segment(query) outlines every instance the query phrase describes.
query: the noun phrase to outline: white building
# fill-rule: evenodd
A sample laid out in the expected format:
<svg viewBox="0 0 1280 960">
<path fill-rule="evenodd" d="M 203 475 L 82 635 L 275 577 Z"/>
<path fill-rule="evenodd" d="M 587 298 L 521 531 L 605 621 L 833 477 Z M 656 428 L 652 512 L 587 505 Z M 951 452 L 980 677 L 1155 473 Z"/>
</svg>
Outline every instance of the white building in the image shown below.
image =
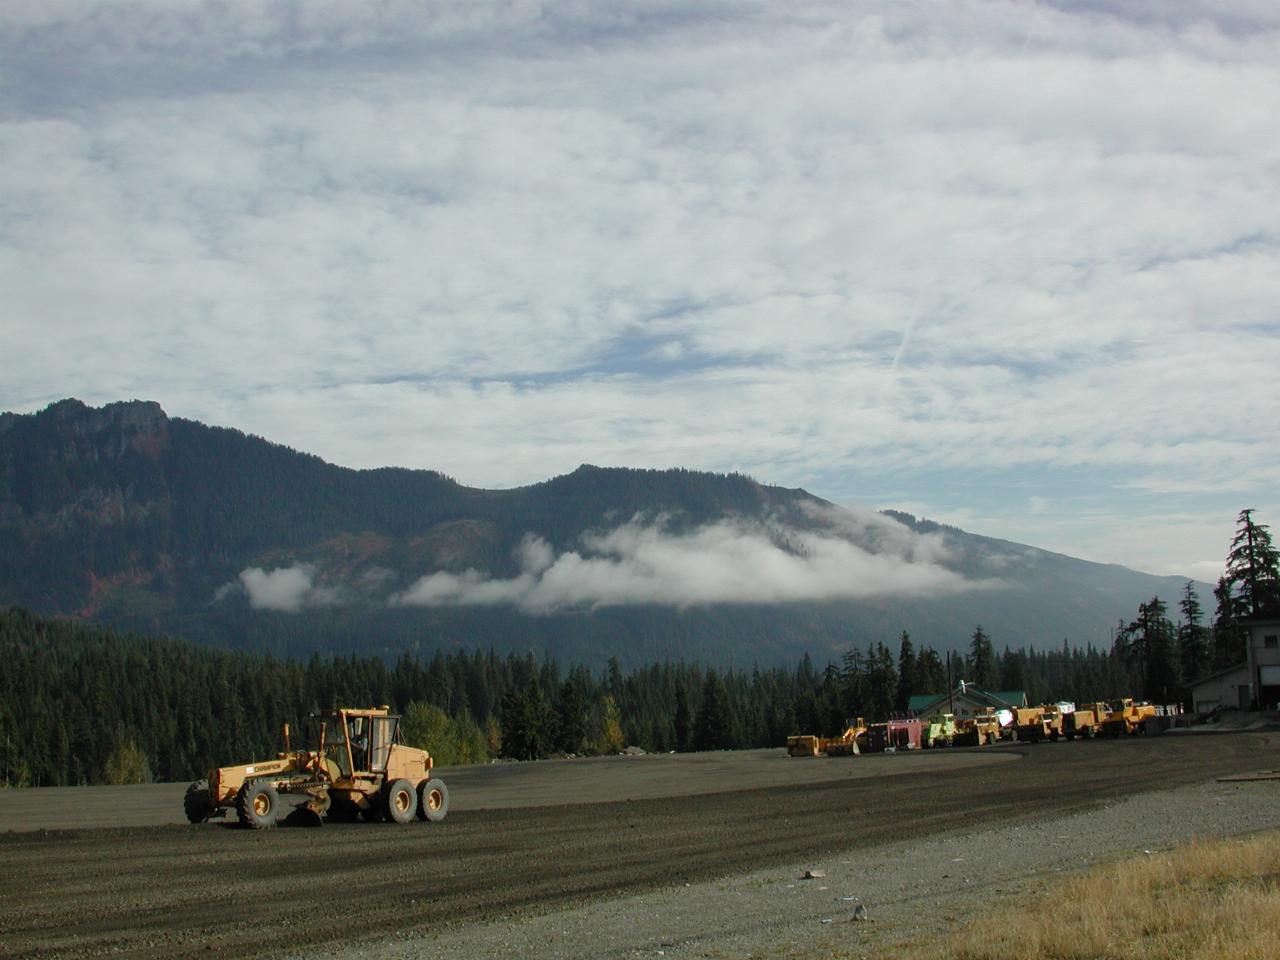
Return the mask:
<svg viewBox="0 0 1280 960">
<path fill-rule="evenodd" d="M 1190 684 L 1195 714 L 1206 714 L 1217 708 L 1256 709 L 1280 709 L 1280 619 L 1259 617 L 1244 622 L 1248 632 L 1247 658 L 1244 662 L 1210 675 Z"/>
</svg>

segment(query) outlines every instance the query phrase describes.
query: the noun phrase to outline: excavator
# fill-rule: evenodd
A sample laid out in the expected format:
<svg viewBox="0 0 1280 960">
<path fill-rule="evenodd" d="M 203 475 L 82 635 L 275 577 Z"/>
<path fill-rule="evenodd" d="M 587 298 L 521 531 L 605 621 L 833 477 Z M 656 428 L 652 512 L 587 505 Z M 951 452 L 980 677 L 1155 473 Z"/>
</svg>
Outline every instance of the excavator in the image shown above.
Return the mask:
<svg viewBox="0 0 1280 960">
<path fill-rule="evenodd" d="M 432 776 L 433 760 L 427 751 L 404 745 L 400 733 L 400 718 L 384 706 L 376 708 L 339 708 L 309 716 L 311 749 L 291 750 L 288 724 L 283 727 L 284 750 L 273 759 L 210 769 L 208 777 L 191 784 L 184 798 L 184 811 L 190 823 L 200 823 L 234 809 L 242 826 L 262 830 L 276 825 L 286 807 L 291 807 L 288 814 L 316 825 L 328 820 L 389 821 L 402 824 L 417 819 L 434 822 L 445 819 L 450 801 L 446 783 Z"/>
</svg>

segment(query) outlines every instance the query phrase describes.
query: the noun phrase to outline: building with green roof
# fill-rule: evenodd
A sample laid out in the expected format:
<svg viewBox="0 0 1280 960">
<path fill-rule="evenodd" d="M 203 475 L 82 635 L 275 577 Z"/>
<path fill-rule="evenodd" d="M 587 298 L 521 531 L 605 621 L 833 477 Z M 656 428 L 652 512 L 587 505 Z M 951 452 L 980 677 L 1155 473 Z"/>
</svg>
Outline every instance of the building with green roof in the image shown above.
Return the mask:
<svg viewBox="0 0 1280 960">
<path fill-rule="evenodd" d="M 1028 705 L 1025 691 L 988 691 L 962 680 L 950 695 L 946 692 L 914 695 L 908 700 L 908 710 L 917 716 L 926 718 L 941 713 L 953 713 L 957 719 L 969 718 L 978 713 L 984 713 L 988 708 L 1007 710 Z"/>
</svg>

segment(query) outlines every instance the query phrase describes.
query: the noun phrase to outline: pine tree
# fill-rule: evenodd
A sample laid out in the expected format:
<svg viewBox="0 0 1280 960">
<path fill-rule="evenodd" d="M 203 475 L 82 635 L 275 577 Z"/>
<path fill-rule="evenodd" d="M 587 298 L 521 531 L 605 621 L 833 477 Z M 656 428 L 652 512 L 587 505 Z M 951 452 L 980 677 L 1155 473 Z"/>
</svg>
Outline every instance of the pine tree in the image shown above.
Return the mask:
<svg viewBox="0 0 1280 960">
<path fill-rule="evenodd" d="M 504 755 L 521 760 L 534 760 L 546 755 L 552 738 L 553 716 L 537 682 L 536 676 L 532 676 L 523 691 L 512 686 L 504 697 L 502 708 L 502 747 Z"/>
<path fill-rule="evenodd" d="M 1210 656 L 1207 632 L 1202 623 L 1202 609 L 1192 581 L 1188 580 L 1184 587 L 1184 593 L 1179 605 L 1182 619 L 1178 629 L 1178 655 L 1181 675 L 1185 685 L 1205 675 L 1210 661 Z"/>
<path fill-rule="evenodd" d="M 557 750 L 570 754 L 579 754 L 585 752 L 588 736 L 588 727 L 586 705 L 582 693 L 574 679 L 570 678 L 560 686 L 555 707 L 555 745 Z"/>
<path fill-rule="evenodd" d="M 995 660 L 992 642 L 979 624 L 972 635 L 970 646 L 971 680 L 981 688 L 988 689 L 991 682 L 995 677 Z"/>
<path fill-rule="evenodd" d="M 898 682 L 898 678 L 892 653 L 885 644 L 878 642 L 868 656 L 867 682 L 869 707 L 868 714 L 877 719 L 887 719 L 893 711 L 894 695 Z"/>
<path fill-rule="evenodd" d="M 919 680 L 920 692 L 928 694 L 945 694 L 948 690 L 948 684 L 946 668 L 941 657 L 932 648 L 923 647 L 918 658 Z"/>
<path fill-rule="evenodd" d="M 1140 696 L 1167 701 L 1179 689 L 1178 664 L 1174 650 L 1174 627 L 1166 615 L 1167 607 L 1157 596 L 1140 605 L 1137 619 L 1126 625 L 1117 633 L 1116 650 L 1130 668 L 1138 682 Z"/>
<path fill-rule="evenodd" d="M 1026 691 L 1027 687 L 1026 664 L 1026 655 L 1022 650 L 1012 651 L 1006 646 L 1000 661 L 999 677 L 1001 690 L 1011 692 Z"/>
<path fill-rule="evenodd" d="M 693 737 L 693 749 L 699 751 L 730 749 L 734 746 L 733 723 L 729 708 L 727 691 L 724 682 L 714 670 L 708 670 L 703 684 L 701 702 L 697 711 Z"/>
<path fill-rule="evenodd" d="M 676 692 L 676 703 L 674 717 L 674 726 L 675 748 L 678 752 L 686 752 L 691 749 L 694 725 L 694 719 L 687 692 L 681 685 Z"/>
<path fill-rule="evenodd" d="M 914 655 L 912 642 L 908 632 L 904 629 L 900 636 L 900 648 L 898 662 L 898 681 L 894 706 L 895 710 L 901 713 L 906 713 L 911 698 L 916 692 L 919 675 L 918 663 Z"/>
<path fill-rule="evenodd" d="M 832 665 L 828 667 L 820 693 L 820 706 L 826 707 L 826 717 L 820 729 L 825 735 L 835 735 L 843 731 L 847 719 L 859 716 L 874 717 L 873 706 L 869 681 L 870 669 L 869 657 L 857 648 L 851 648 L 842 656 L 842 668 L 837 672 Z"/>
<path fill-rule="evenodd" d="M 1252 508 L 1242 510 L 1237 519 L 1238 527 L 1227 558 L 1226 577 L 1233 587 L 1236 620 L 1259 615 L 1280 605 L 1280 553 L 1273 547 L 1268 526 L 1252 522 Z"/>
<path fill-rule="evenodd" d="M 1214 670 L 1226 669 L 1244 661 L 1247 654 L 1247 635 L 1236 614 L 1238 608 L 1231 581 L 1224 575 L 1218 581 L 1214 591 L 1216 603 L 1215 617 L 1212 629 L 1212 666 Z"/>
</svg>

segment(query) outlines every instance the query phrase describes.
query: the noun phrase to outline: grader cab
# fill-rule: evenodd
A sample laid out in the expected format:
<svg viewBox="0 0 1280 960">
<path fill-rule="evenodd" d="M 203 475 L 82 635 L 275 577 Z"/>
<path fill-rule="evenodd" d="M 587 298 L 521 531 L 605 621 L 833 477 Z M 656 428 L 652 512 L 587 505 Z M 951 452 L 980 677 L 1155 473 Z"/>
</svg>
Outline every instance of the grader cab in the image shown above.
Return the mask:
<svg viewBox="0 0 1280 960">
<path fill-rule="evenodd" d="M 384 707 L 363 709 L 341 708 L 310 716 L 311 749 L 290 750 L 288 726 L 284 726 L 284 750 L 273 760 L 211 769 L 208 777 L 189 786 L 183 805 L 188 820 L 195 824 L 234 809 L 242 825 L 258 829 L 273 827 L 281 817 L 284 806 L 292 806 L 291 813 L 318 825 L 323 819 L 410 822 L 415 817 L 432 822 L 444 819 L 448 809 L 448 790 L 442 780 L 431 776 L 433 764 L 429 752 L 404 745 L 400 736 L 399 718 Z"/>
</svg>

